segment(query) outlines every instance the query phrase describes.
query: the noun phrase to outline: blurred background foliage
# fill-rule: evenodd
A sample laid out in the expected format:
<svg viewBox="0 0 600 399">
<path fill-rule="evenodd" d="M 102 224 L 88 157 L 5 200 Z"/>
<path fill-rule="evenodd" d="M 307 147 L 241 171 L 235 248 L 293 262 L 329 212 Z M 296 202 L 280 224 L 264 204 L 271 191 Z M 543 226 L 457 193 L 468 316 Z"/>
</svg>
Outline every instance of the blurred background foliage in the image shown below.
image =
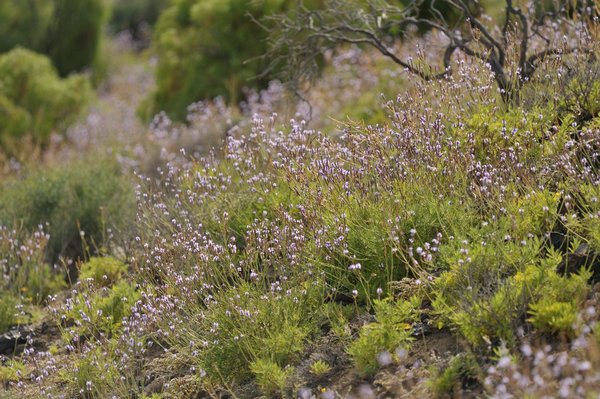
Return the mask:
<svg viewBox="0 0 600 399">
<path fill-rule="evenodd" d="M 48 140 L 50 133 L 56 129 L 65 128 L 76 119 L 85 106 L 91 95 L 91 88 L 87 79 L 82 75 L 74 74 L 64 79 L 60 79 L 49 58 L 45 56 L 23 48 L 16 48 L 7 53 L 0 55 L 0 142 L 9 150 L 11 146 L 19 144 L 14 141 L 28 133 L 33 133 L 36 140 L 43 143 Z"/>
<path fill-rule="evenodd" d="M 257 1 L 237 0 L 173 0 L 170 5 L 160 16 L 154 34 L 154 47 L 158 57 L 156 76 L 157 89 L 139 112 L 147 119 L 161 111 L 165 111 L 174 119 L 181 120 L 185 119 L 187 106 L 195 101 L 222 96 L 230 103 L 234 104 L 243 98 L 242 87 L 264 88 L 274 75 L 262 73 L 269 63 L 259 57 L 266 52 L 268 31 L 257 22 L 267 16 L 289 11 L 297 2 L 289 0 L 261 0 Z M 304 3 L 309 7 L 317 7 L 322 1 L 313 0 Z"/>
</svg>

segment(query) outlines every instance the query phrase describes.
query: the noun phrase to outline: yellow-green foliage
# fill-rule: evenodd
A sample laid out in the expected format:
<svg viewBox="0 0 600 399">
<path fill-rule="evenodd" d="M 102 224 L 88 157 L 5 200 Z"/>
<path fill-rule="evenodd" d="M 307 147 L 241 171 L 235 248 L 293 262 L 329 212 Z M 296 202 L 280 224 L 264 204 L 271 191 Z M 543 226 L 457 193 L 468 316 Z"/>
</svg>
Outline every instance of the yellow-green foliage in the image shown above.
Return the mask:
<svg viewBox="0 0 600 399">
<path fill-rule="evenodd" d="M 372 374 L 378 369 L 378 356 L 384 352 L 394 353 L 397 349 L 407 347 L 412 340 L 411 333 L 412 323 L 416 320 L 417 314 L 415 310 L 419 308 L 420 300 L 416 297 L 408 301 L 386 299 L 374 301 L 374 305 L 377 321 L 366 325 L 361 328 L 360 337 L 349 346 L 348 352 L 353 359 L 361 373 Z"/>
<path fill-rule="evenodd" d="M 318 360 L 311 364 L 310 368 L 310 372 L 314 375 L 318 377 L 322 376 L 327 373 L 331 371 L 331 366 L 326 362 L 322 360 Z"/>
<path fill-rule="evenodd" d="M 528 313 L 532 315 L 530 322 L 542 331 L 554 332 L 559 331 L 570 332 L 576 313 L 588 290 L 587 281 L 591 274 L 585 272 L 567 277 L 559 276 L 555 270 L 561 258 L 560 254 L 550 251 L 547 257 L 543 259 L 537 257 L 541 249 L 539 240 L 532 240 L 531 244 L 519 245 L 503 242 L 495 244 L 489 238 L 486 245 L 476 244 L 466 246 L 468 253 L 461 252 L 464 261 L 457 260 L 450 270 L 443 273 L 436 282 L 436 296 L 433 302 L 434 309 L 441 315 L 440 320 L 446 320 L 457 328 L 470 343 L 476 346 L 492 342 L 497 343 L 501 340 L 511 345 L 515 343 L 515 332 L 520 322 Z"/>
<path fill-rule="evenodd" d="M 18 302 L 13 295 L 6 293 L 0 293 L 0 334 L 1 334 L 8 330 L 12 326 L 16 324 L 17 320 L 16 315 L 18 311 L 16 307 Z"/>
<path fill-rule="evenodd" d="M 240 99 L 243 86 L 263 86 L 269 78 L 259 77 L 265 67 L 265 61 L 260 61 L 256 58 L 263 55 L 267 48 L 266 40 L 268 32 L 251 18 L 261 19 L 265 16 L 284 11 L 296 2 L 288 0 L 174 0 L 161 15 L 157 23 L 154 40 L 159 59 L 156 76 L 157 89 L 142 113 L 149 117 L 161 111 L 165 111 L 175 119 L 184 119 L 188 105 L 198 100 L 222 96 L 235 103 Z"/>
<path fill-rule="evenodd" d="M 79 279 L 83 281 L 91 278 L 97 285 L 106 286 L 111 286 L 120 280 L 124 276 L 127 271 L 127 265 L 117 259 L 110 257 L 93 257 L 88 261 L 81 265 Z"/>
<path fill-rule="evenodd" d="M 131 310 L 131 306 L 139 299 L 140 294 L 132 284 L 122 280 L 111 288 L 93 289 L 88 292 L 84 292 L 80 293 L 71 299 L 69 309 L 65 315 L 68 319 L 75 321 L 75 325 L 74 330 L 68 330 L 63 333 L 64 339 L 69 340 L 74 335 L 74 331 L 79 335 L 99 337 L 100 335 L 111 336 L 119 330 L 123 317 L 129 316 Z"/>
<path fill-rule="evenodd" d="M 48 58 L 25 49 L 18 48 L 0 56 L 0 144 L 10 142 L 10 138 L 18 138 L 30 132 L 38 142 L 45 142 L 52 131 L 59 132 L 75 120 L 85 107 L 91 94 L 90 84 L 84 76 L 74 75 L 64 79 L 59 78 L 56 71 Z"/>
<path fill-rule="evenodd" d="M 285 389 L 286 381 L 293 371 L 293 368 L 282 369 L 276 362 L 270 360 L 258 359 L 250 363 L 250 368 L 256 379 L 257 384 L 265 395 L 271 396 L 277 392 Z"/>
<path fill-rule="evenodd" d="M 505 150 L 509 144 L 516 141 L 529 143 L 533 142 L 522 138 L 527 137 L 533 137 L 544 138 L 553 123 L 551 109 L 537 108 L 530 110 L 518 107 L 505 108 L 501 105 L 481 105 L 477 108 L 471 109 L 465 116 L 464 133 L 474 133 L 472 138 L 476 144 L 476 156 L 483 161 L 499 157 L 501 151 Z M 520 150 L 529 152 L 531 159 L 540 159 L 542 146 L 535 145 L 528 148 L 520 148 Z M 561 129 L 561 137 L 565 129 Z"/>
<path fill-rule="evenodd" d="M 26 369 L 24 364 L 16 360 L 9 360 L 4 364 L 0 365 L 0 384 L 5 385 L 9 383 L 14 383 L 18 382 L 22 375 L 25 373 Z"/>
<path fill-rule="evenodd" d="M 282 370 L 286 370 L 298 361 L 308 338 L 317 330 L 324 296 L 320 288 L 311 285 L 283 287 L 284 296 L 276 293 L 266 294 L 259 289 L 265 282 L 260 280 L 257 284 L 243 283 L 229 289 L 216 290 L 214 296 L 215 300 L 208 308 L 201 306 L 181 309 L 187 322 L 180 326 L 181 335 L 169 343 L 190 357 L 193 366 L 206 372 L 207 378 L 219 381 L 223 380 L 234 383 L 249 377 L 252 371 L 257 377 L 266 368 L 277 366 Z M 270 379 L 268 373 L 261 378 Z M 249 366 L 255 362 L 253 371 Z"/>
<path fill-rule="evenodd" d="M 536 290 L 537 301 L 531 303 L 529 307 L 529 313 L 531 317 L 528 319 L 539 331 L 553 333 L 561 333 L 572 334 L 577 317 L 578 312 L 589 290 L 587 282 L 591 275 L 589 271 L 583 270 L 566 278 L 560 276 L 553 271 L 548 271 L 543 282 L 542 280 L 538 286 L 531 287 Z M 526 287 L 529 283 L 525 276 L 522 281 Z M 520 279 L 519 274 L 514 279 Z"/>
</svg>

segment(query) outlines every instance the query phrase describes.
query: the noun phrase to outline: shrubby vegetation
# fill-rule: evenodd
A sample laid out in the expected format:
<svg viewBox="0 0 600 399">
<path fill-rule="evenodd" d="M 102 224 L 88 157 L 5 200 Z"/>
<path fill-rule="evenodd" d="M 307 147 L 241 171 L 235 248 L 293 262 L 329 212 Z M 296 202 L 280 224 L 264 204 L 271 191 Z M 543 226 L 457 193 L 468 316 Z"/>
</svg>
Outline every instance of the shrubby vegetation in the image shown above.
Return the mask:
<svg viewBox="0 0 600 399">
<path fill-rule="evenodd" d="M 43 50 L 52 60 L 61 76 L 66 76 L 73 72 L 78 72 L 93 65 L 98 56 L 98 50 L 106 15 L 103 0 L 56 0 L 55 6 L 46 44 Z"/>
<path fill-rule="evenodd" d="M 65 79 L 60 79 L 50 60 L 46 57 L 22 48 L 17 48 L 5 54 L 0 55 L 0 143 L 5 149 L 10 151 L 12 146 L 18 145 L 18 140 L 27 134 L 31 134 L 36 142 L 43 144 L 47 142 L 51 133 L 65 128 L 71 123 L 86 109 L 86 105 L 91 95 L 91 90 L 88 80 L 82 75 L 73 75 Z"/>
<path fill-rule="evenodd" d="M 38 225 L 47 226 L 48 240 L 45 253 L 47 259 L 52 263 L 56 262 L 61 256 L 73 259 L 86 255 L 104 251 L 109 238 L 118 231 L 122 233 L 127 229 L 134 215 L 133 193 L 127 181 L 122 175 L 118 165 L 114 161 L 91 159 L 64 167 L 43 171 L 34 171 L 24 178 L 5 182 L 0 189 L 0 224 L 6 226 L 20 226 L 30 231 L 37 229 Z"/>
<path fill-rule="evenodd" d="M 21 0 L 7 0 L 0 3 L 0 53 L 7 52 L 18 46 L 40 51 L 48 38 L 47 35 L 52 18 L 54 7 L 52 2 L 47 0 L 19 1 Z"/>
<path fill-rule="evenodd" d="M 18 46 L 24 47 L 36 52 L 48 55 L 63 78 L 73 72 L 80 72 L 85 68 L 91 67 L 98 55 L 98 47 L 106 14 L 103 0 L 37 0 L 27 1 L 9 0 L 3 2 L 0 8 L 0 52 L 6 52 Z"/>
<path fill-rule="evenodd" d="M 256 22 L 266 16 L 285 11 L 294 6 L 295 2 L 286 0 L 262 0 L 256 1 L 234 0 L 215 1 L 197 0 L 176 0 L 162 13 L 157 23 L 153 42 L 159 58 L 156 76 L 157 88 L 141 112 L 147 119 L 161 111 L 165 111 L 174 119 L 181 120 L 185 118 L 188 106 L 197 101 L 222 96 L 233 105 L 242 99 L 242 87 L 265 87 L 273 74 L 263 75 L 267 63 L 260 59 L 267 49 L 267 30 Z"/>
<path fill-rule="evenodd" d="M 305 103 L 282 105 L 285 94 L 277 82 L 261 93 L 249 92 L 241 113 L 221 100 L 200 102 L 189 108 L 186 126 L 172 122 L 163 114 L 154 119 L 150 131 L 135 138 L 113 135 L 122 147 L 110 148 L 120 162 L 89 159 L 75 164 L 27 173 L 4 183 L 0 193 L 0 253 L 3 257 L 2 294 L 11 296 L 0 309 L 0 327 L 9 328 L 29 317 L 25 305 L 43 303 L 56 329 L 49 344 L 33 336 L 15 365 L 25 377 L 7 373 L 7 382 L 24 397 L 79 398 L 293 397 L 334 396 L 447 397 L 474 396 L 509 397 L 590 397 L 600 393 L 600 339 L 599 232 L 600 114 L 588 97 L 596 95 L 596 80 L 583 81 L 580 76 L 593 76 L 599 52 L 597 22 L 560 21 L 560 38 L 555 24 L 543 25 L 529 45 L 546 47 L 548 37 L 564 48 L 584 45 L 587 51 L 543 56 L 527 81 L 521 81 L 517 96 L 508 98 L 499 85 L 493 67 L 481 57 L 453 54 L 452 73 L 435 80 L 401 79 L 402 84 L 373 111 L 362 101 L 355 116 L 321 132 L 311 126 L 329 126 L 300 119 L 309 113 Z M 401 72 L 354 45 L 323 56 L 330 64 L 307 98 L 315 99 L 317 117 L 349 108 L 354 99 L 386 85 L 374 74 L 395 78 Z M 205 10 L 226 12 L 234 2 L 191 2 L 180 0 L 167 9 L 168 20 L 195 31 Z M 448 44 L 438 31 L 430 31 L 395 48 L 396 54 L 407 54 L 416 42 L 423 51 L 413 65 L 423 66 Z M 522 19 L 488 31 L 498 35 L 506 55 L 517 54 L 523 42 L 510 40 L 510 29 L 522 29 Z M 216 137 L 224 137 L 220 145 L 204 152 L 192 143 Z M 134 214 L 132 185 L 122 170 L 135 170 L 137 210 Z M 472 25 L 470 30 L 469 48 L 486 49 Z M 515 71 L 521 57 L 506 58 L 505 71 Z M 160 152 L 152 164 L 160 166 L 148 172 L 150 149 Z M 70 271 L 69 290 L 58 295 Z M 187 39 L 173 29 L 169 40 Z M 509 16 L 536 10 L 514 8 Z M 345 59 L 355 62 L 348 70 L 340 67 Z M 68 270 L 50 266 L 63 259 Z M 95 151 L 101 142 L 86 136 Z M 340 83 L 341 77 L 351 77 L 347 87 Z"/>
</svg>

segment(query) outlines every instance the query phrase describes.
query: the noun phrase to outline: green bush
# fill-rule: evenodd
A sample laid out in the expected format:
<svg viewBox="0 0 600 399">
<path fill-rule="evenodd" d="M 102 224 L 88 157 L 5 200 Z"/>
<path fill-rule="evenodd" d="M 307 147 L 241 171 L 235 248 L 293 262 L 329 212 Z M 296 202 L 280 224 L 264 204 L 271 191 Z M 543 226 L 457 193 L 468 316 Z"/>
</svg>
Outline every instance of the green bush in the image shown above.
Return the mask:
<svg viewBox="0 0 600 399">
<path fill-rule="evenodd" d="M 42 48 L 49 26 L 54 8 L 52 1 L 46 0 L 3 0 L 0 4 L 0 53 L 6 52 L 18 46 L 21 46 L 38 51 Z"/>
<path fill-rule="evenodd" d="M 56 71 L 47 57 L 22 48 L 18 48 L 0 56 L 0 144 L 8 142 L 12 139 L 20 137 L 27 133 L 32 133 L 37 141 L 42 142 L 47 140 L 51 132 L 64 128 L 74 121 L 84 108 L 91 94 L 89 83 L 85 77 L 76 75 L 61 80 L 57 75 Z"/>
<path fill-rule="evenodd" d="M 278 391 L 282 392 L 285 388 L 287 380 L 293 371 L 293 369 L 291 368 L 282 369 L 278 364 L 270 360 L 258 359 L 250 363 L 250 369 L 255 376 L 257 384 L 265 395 L 272 397 Z"/>
<path fill-rule="evenodd" d="M 92 65 L 97 56 L 105 14 L 102 0 L 56 0 L 52 24 L 49 30 L 47 43 L 44 52 L 49 55 L 61 76 L 65 76 L 73 72 L 80 71 Z"/>
<path fill-rule="evenodd" d="M 16 324 L 17 320 L 16 315 L 17 311 L 16 307 L 18 303 L 14 296 L 6 293 L 0 293 L 0 334 L 4 333 L 11 327 Z"/>
<path fill-rule="evenodd" d="M 350 345 L 348 352 L 354 360 L 360 372 L 369 375 L 377 371 L 378 365 L 378 356 L 384 352 L 394 353 L 397 349 L 407 347 L 412 339 L 411 334 L 412 328 L 412 324 L 416 319 L 416 314 L 415 309 L 418 309 L 420 302 L 416 297 L 411 300 L 407 301 L 375 300 L 374 304 L 377 322 L 368 324 L 362 327 L 359 338 Z"/>
<path fill-rule="evenodd" d="M 135 286 L 125 281 L 121 281 L 109 289 L 102 288 L 96 289 L 84 290 L 71 299 L 70 308 L 65 314 L 66 319 L 74 321 L 75 326 L 70 329 L 63 332 L 63 337 L 67 340 L 74 336 L 98 337 L 101 335 L 112 336 L 120 329 L 121 323 L 123 318 L 131 315 L 131 306 L 140 298 L 140 293 L 136 290 Z"/>
<path fill-rule="evenodd" d="M 127 265 L 116 259 L 109 257 L 92 257 L 90 260 L 82 264 L 80 271 L 79 280 L 83 281 L 87 279 L 92 279 L 96 284 L 104 286 L 111 286 L 121 279 L 127 271 Z"/>
<path fill-rule="evenodd" d="M 102 249 L 102 245 L 106 242 L 109 229 L 119 229 L 127 227 L 132 221 L 135 213 L 134 196 L 131 188 L 122 175 L 118 163 L 108 160 L 87 160 L 64 167 L 31 173 L 25 179 L 6 182 L 0 189 L 0 224 L 9 225 L 21 225 L 30 231 L 36 229 L 38 225 L 48 223 L 50 239 L 47 248 L 47 259 L 54 263 L 61 255 L 74 258 L 83 257 L 88 250 L 92 254 Z"/>
<path fill-rule="evenodd" d="M 222 96 L 234 103 L 239 100 L 244 86 L 262 87 L 268 82 L 269 77 L 258 77 L 265 69 L 265 62 L 255 58 L 265 54 L 267 47 L 266 40 L 268 32 L 251 19 L 250 14 L 257 19 L 283 11 L 294 5 L 296 1 L 284 0 L 261 0 L 257 1 L 237 0 L 175 0 L 161 15 L 156 26 L 154 41 L 159 60 L 156 76 L 157 89 L 146 105 L 140 110 L 147 118 L 161 111 L 165 111 L 173 118 L 181 120 L 185 118 L 187 106 L 198 100 Z"/>
<path fill-rule="evenodd" d="M 453 357 L 447 367 L 442 371 L 438 370 L 430 381 L 431 388 L 435 398 L 456 397 L 460 396 L 462 389 L 471 382 L 476 383 L 481 373 L 481 369 L 473 355 L 468 354 L 464 355 L 462 354 Z"/>
<path fill-rule="evenodd" d="M 24 47 L 36 52 L 45 54 L 50 57 L 62 77 L 66 76 L 71 73 L 80 71 L 93 65 L 98 53 L 98 47 L 105 19 L 104 0 L 7 0 L 0 3 L 0 52 L 6 52 L 18 46 Z"/>
</svg>

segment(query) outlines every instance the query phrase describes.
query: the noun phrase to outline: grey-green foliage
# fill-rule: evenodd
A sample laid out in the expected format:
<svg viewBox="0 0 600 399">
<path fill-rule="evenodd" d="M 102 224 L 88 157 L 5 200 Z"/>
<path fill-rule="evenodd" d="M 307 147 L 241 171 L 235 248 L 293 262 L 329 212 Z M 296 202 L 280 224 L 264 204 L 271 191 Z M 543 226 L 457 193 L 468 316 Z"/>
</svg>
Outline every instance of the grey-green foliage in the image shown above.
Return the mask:
<svg viewBox="0 0 600 399">
<path fill-rule="evenodd" d="M 117 163 L 110 160 L 89 160 L 77 162 L 68 166 L 35 172 L 23 179 L 7 182 L 0 189 L 0 225 L 10 226 L 21 225 L 32 232 L 38 225 L 48 223 L 47 233 L 51 236 L 47 246 L 47 258 L 53 263 L 61 255 L 72 257 L 82 257 L 87 246 L 92 254 L 106 242 L 108 229 L 117 230 L 127 228 L 133 220 L 135 213 L 135 202 L 132 188 L 122 174 Z"/>
</svg>

